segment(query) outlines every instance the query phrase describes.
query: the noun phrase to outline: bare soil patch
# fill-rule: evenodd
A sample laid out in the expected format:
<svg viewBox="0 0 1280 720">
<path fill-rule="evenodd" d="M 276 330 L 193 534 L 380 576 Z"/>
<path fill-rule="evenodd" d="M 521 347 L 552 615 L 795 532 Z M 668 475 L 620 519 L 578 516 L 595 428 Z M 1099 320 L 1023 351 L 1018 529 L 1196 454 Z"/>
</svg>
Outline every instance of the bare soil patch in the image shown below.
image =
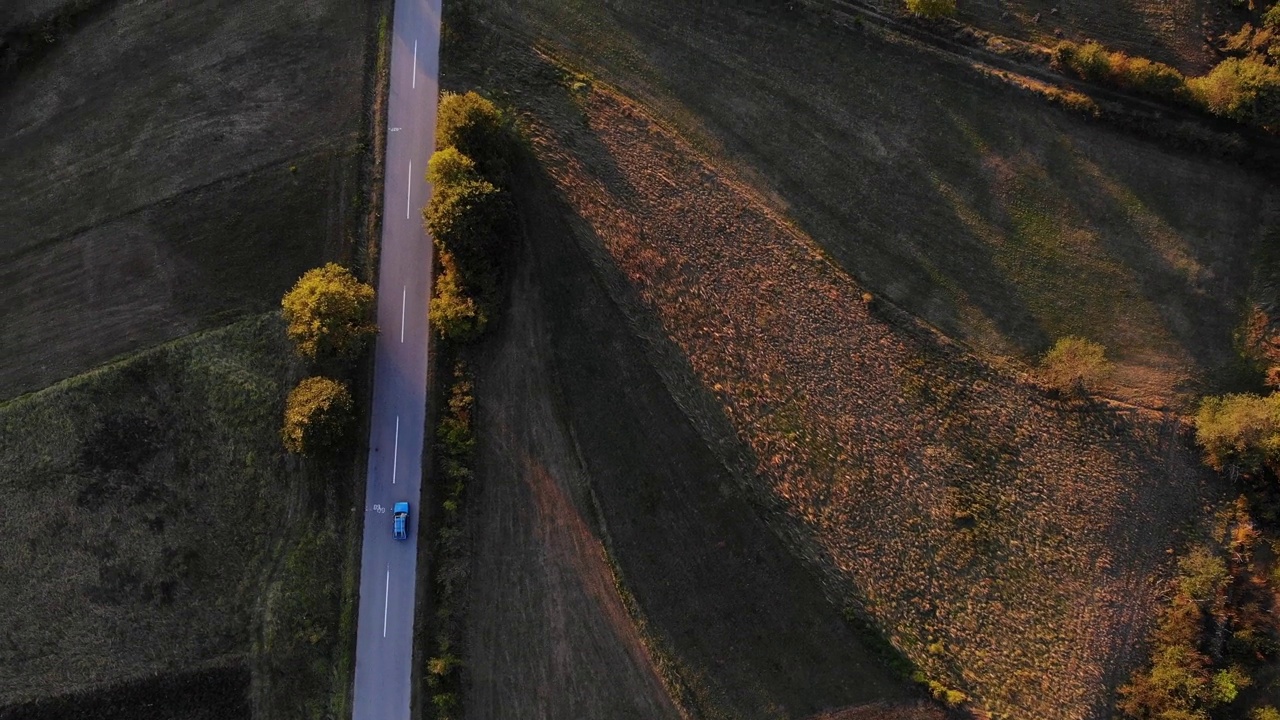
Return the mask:
<svg viewBox="0 0 1280 720">
<path fill-rule="evenodd" d="M 0 399 L 36 389 L 134 349 L 270 308 L 301 271 L 335 252 L 345 237 L 358 171 L 358 134 L 371 12 L 365 4 L 330 1 L 311 3 L 225 3 L 212 0 L 178 6 L 161 3 L 107 3 L 0 83 L 0 156 L 4 156 L 6 191 L 0 201 L 0 330 L 6 341 Z"/>
<path fill-rule="evenodd" d="M 1119 366 L 1108 394 L 1150 406 L 1188 408 L 1196 391 L 1228 389 L 1240 380 L 1231 335 L 1240 324 L 1251 279 L 1249 260 L 1275 219 L 1276 193 L 1266 181 L 1237 167 L 1177 153 L 1084 120 L 910 45 L 836 27 L 822 17 L 783 5 L 661 2 L 576 3 L 565 0 L 464 0 L 476 20 L 511 27 L 513 37 L 546 44 L 554 53 L 636 98 L 703 151 L 732 167 L 773 209 L 816 240 L 826 253 L 859 282 L 984 353 L 1032 361 L 1059 337 L 1078 334 L 1104 344 Z"/>
</svg>

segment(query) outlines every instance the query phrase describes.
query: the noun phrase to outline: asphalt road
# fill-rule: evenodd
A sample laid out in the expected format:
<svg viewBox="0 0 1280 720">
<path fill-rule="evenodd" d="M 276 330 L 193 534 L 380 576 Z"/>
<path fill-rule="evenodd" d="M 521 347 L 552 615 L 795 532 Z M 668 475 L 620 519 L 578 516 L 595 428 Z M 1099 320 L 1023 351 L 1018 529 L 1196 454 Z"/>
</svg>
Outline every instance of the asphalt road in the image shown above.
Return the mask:
<svg viewBox="0 0 1280 720">
<path fill-rule="evenodd" d="M 374 388 L 370 433 L 354 688 L 353 715 L 354 720 L 392 720 L 410 717 L 417 536 L 420 507 L 425 414 L 428 334 L 427 311 L 431 280 L 432 246 L 422 226 L 420 209 L 430 196 L 424 173 L 433 148 L 437 108 L 441 0 L 396 0 L 393 24 L 385 169 L 385 188 L 377 315 L 380 333 L 376 342 Z M 393 540 L 391 508 L 398 500 L 411 502 L 409 540 Z"/>
</svg>

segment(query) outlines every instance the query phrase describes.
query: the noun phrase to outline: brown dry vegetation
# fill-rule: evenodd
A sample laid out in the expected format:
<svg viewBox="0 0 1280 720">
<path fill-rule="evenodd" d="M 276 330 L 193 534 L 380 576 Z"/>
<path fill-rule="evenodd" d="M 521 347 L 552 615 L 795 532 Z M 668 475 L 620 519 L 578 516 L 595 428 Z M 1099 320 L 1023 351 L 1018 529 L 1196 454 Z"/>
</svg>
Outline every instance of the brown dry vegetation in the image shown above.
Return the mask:
<svg viewBox="0 0 1280 720">
<path fill-rule="evenodd" d="M 968 693 L 996 717 L 1087 718 L 1103 716 L 1129 668 L 1144 658 L 1143 642 L 1168 571 L 1167 552 L 1217 494 L 1179 422 L 1144 411 L 1056 405 L 1006 373 L 992 370 L 889 306 L 873 313 L 861 301 L 862 289 L 746 189 L 697 157 L 696 152 L 614 93 L 569 77 L 508 42 L 486 79 L 526 112 L 539 155 L 571 207 L 573 234 L 609 280 L 612 295 L 654 342 L 674 341 L 672 354 L 657 353 L 664 380 L 732 473 L 698 485 L 732 498 L 736 480 L 768 508 L 771 528 L 821 572 L 828 597 L 862 606 L 886 627 L 894 642 L 932 677 Z M 681 545 L 664 554 L 652 543 L 680 523 L 666 522 L 642 544 L 648 563 L 619 551 L 618 562 L 631 587 L 668 576 Z M 644 468 L 642 477 L 662 478 L 647 461 L 619 462 L 621 450 L 644 452 L 632 429 L 600 443 L 602 469 Z M 686 593 L 652 594 L 634 592 L 653 627 L 663 628 Z M 1175 165 L 1190 163 L 1136 143 L 1089 130 L 1090 143 Z M 635 353 L 614 345 L 597 392 L 632 386 L 626 367 Z M 698 448 L 640 432 L 645 442 L 662 445 L 665 462 L 680 468 Z M 1046 138 L 1055 128 L 1084 137 L 1086 130 L 1032 108 L 1020 108 Z M 859 214 L 885 212 L 875 193 L 853 193 Z M 611 538 L 645 514 L 628 511 L 625 522 L 605 521 Z M 572 366 L 570 387 L 591 374 L 589 359 Z M 648 490 L 656 503 L 673 491 L 666 480 Z M 698 478 L 698 470 L 684 468 L 671 478 Z M 605 423 L 600 413 L 579 434 Z M 584 445 L 582 455 L 590 468 L 594 453 Z M 740 527 L 738 538 L 759 535 Z M 1189 164 L 1181 178 L 1195 180 Z"/>
<path fill-rule="evenodd" d="M 490 359 L 478 377 L 480 464 L 473 505 L 478 521 L 473 569 L 466 662 L 471 681 L 464 702 L 470 717 L 491 717 L 497 709 L 521 708 L 520 717 L 676 717 L 663 684 L 694 717 L 806 717 L 815 712 L 913 694 L 871 657 L 811 576 L 757 517 L 758 511 L 737 492 L 735 480 L 671 397 L 625 317 L 607 294 L 558 213 L 559 202 L 546 180 L 526 176 L 517 186 L 531 241 L 498 335 L 485 350 Z M 878 703 L 874 717 L 937 720 L 937 709 Z"/>
<path fill-rule="evenodd" d="M 271 307 L 301 271 L 336 253 L 347 228 L 357 182 L 359 113 L 371 12 L 367 4 L 329 0 L 308 4 L 251 2 L 122 3 L 105 0 L 60 34 L 56 42 L 0 78 L 0 146 L 6 191 L 0 197 L 0 334 L 6 341 L 0 372 L 0 398 L 11 397 L 75 374 L 122 353 Z"/>
<path fill-rule="evenodd" d="M 1231 335 L 1244 317 L 1243 304 L 1251 280 L 1249 259 L 1273 222 L 1277 194 L 1257 176 L 1226 164 L 1174 153 L 1139 138 L 1100 127 L 911 45 L 836 27 L 825 17 L 762 2 L 731 9 L 728 3 L 627 2 L 603 3 L 562 0 L 461 0 L 476 22 L 501 24 L 515 37 L 542 43 L 576 66 L 633 96 L 701 149 L 727 163 L 854 278 L 954 337 L 989 353 L 1033 360 L 1061 336 L 1076 335 L 1104 344 L 1117 369 L 1104 392 L 1146 405 L 1188 408 L 1195 391 L 1225 389 L 1241 377 Z"/>
<path fill-rule="evenodd" d="M 1136 0 L 1121 2 L 1110 0 L 960 0 L 957 20 L 1003 35 L 1050 45 L 1059 40 L 1054 31 L 1062 30 L 1062 37 L 1077 40 L 1097 40 L 1107 46 L 1170 64 L 1187 74 L 1202 74 L 1220 59 L 1209 47 L 1206 39 L 1222 31 L 1232 17 L 1225 0 Z M 866 0 L 866 4 L 884 8 L 891 7 L 898 0 Z"/>
</svg>

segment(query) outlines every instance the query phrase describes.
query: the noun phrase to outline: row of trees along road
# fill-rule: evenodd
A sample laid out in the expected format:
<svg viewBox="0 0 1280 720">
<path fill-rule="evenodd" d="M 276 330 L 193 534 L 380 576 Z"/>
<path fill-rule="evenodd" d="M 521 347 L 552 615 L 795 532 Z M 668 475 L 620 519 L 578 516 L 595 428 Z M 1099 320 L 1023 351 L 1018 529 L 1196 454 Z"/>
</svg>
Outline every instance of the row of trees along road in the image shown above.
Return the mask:
<svg viewBox="0 0 1280 720">
<path fill-rule="evenodd" d="M 377 325 L 372 321 L 376 300 L 375 290 L 369 285 L 361 282 L 347 269 L 334 262 L 306 272 L 282 299 L 283 314 L 287 323 L 286 332 L 298 355 L 310 363 L 311 374 L 300 381 L 290 393 L 286 401 L 282 432 L 283 445 L 291 453 L 313 456 L 337 450 L 350 438 L 354 407 L 348 379 L 357 361 L 377 334 Z"/>
</svg>

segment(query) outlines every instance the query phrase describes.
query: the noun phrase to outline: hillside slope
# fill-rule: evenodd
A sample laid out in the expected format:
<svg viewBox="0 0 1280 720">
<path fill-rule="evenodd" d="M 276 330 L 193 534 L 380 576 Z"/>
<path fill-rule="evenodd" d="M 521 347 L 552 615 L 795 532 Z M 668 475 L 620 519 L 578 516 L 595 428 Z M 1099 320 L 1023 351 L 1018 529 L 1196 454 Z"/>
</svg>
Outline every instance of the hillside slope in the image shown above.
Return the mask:
<svg viewBox="0 0 1280 720">
<path fill-rule="evenodd" d="M 502 57 L 505 75 L 488 76 L 526 115 L 540 157 L 566 199 L 572 232 L 642 333 L 672 349 L 657 356 L 663 379 L 732 473 L 732 484 L 761 505 L 771 530 L 821 574 L 827 597 L 866 610 L 926 674 L 964 692 L 996 717 L 1093 718 L 1106 716 L 1115 687 L 1143 656 L 1145 638 L 1168 571 L 1168 551 L 1218 493 L 1178 422 L 1150 412 L 1053 403 L 1012 375 L 992 369 L 893 308 L 868 309 L 859 286 L 743 187 L 618 94 L 565 77 L 546 61 L 513 49 Z M 618 556 L 624 576 L 640 560 Z"/>
<path fill-rule="evenodd" d="M 1063 335 L 1080 335 L 1103 344 L 1117 364 L 1107 395 L 1149 406 L 1187 410 L 1198 393 L 1241 388 L 1232 332 L 1243 323 L 1252 259 L 1278 216 L 1280 196 L 1266 179 L 1221 162 L 1168 150 L 1141 138 L 1084 120 L 907 41 L 835 26 L 829 18 L 785 3 L 588 2 L 561 0 L 460 0 L 478 26 L 500 28 L 509 40 L 548 48 L 587 76 L 595 75 L 635 99 L 694 145 L 739 176 L 860 283 L 983 353 L 1032 362 Z"/>
</svg>

